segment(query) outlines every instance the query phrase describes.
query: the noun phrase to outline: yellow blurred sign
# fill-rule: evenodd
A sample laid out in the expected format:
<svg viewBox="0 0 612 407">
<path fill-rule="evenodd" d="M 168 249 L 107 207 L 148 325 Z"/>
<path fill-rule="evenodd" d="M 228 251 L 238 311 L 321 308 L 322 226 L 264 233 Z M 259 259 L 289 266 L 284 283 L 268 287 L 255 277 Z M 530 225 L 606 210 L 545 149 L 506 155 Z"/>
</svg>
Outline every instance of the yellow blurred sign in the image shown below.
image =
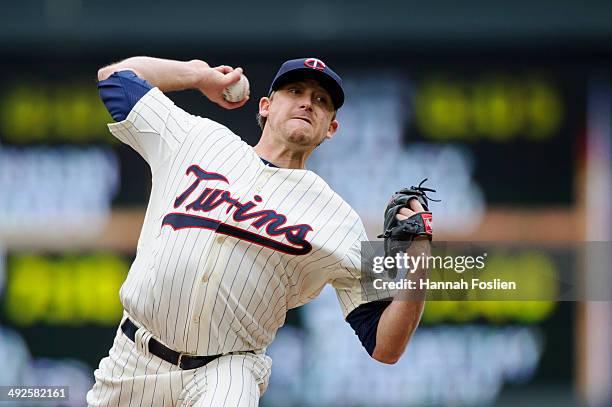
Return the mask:
<svg viewBox="0 0 612 407">
<path fill-rule="evenodd" d="M 105 124 L 112 121 L 103 104 L 99 99 L 95 84 L 91 83 L 79 84 L 66 84 L 52 86 L 48 84 L 21 83 L 13 86 L 0 96 L 0 104 L 0 136 L 3 141 L 15 144 L 50 143 L 89 143 L 94 142 L 115 143 L 116 139 L 110 135 Z"/>
<path fill-rule="evenodd" d="M 522 323 L 537 323 L 546 320 L 553 312 L 558 304 L 551 299 L 558 297 L 560 289 L 553 260 L 546 254 L 535 251 L 526 251 L 518 254 L 498 253 L 490 253 L 487 260 L 486 273 L 488 279 L 498 278 L 507 281 L 514 281 L 519 289 L 511 291 L 498 290 L 484 291 L 467 291 L 468 294 L 477 294 L 478 300 L 458 301 L 428 301 L 423 316 L 423 321 L 428 323 L 455 322 L 461 323 L 474 321 L 478 319 L 485 319 L 495 323 L 517 322 Z M 449 282 L 453 278 L 458 280 L 462 278 L 461 274 L 433 270 L 433 279 L 437 273 L 439 278 Z M 523 300 L 530 299 L 543 299 L 541 300 Z"/>
<path fill-rule="evenodd" d="M 122 306 L 119 300 L 119 290 L 127 275 L 129 264 L 124 258 L 113 254 L 100 253 L 87 255 L 71 255 L 60 257 L 48 257 L 34 254 L 14 255 L 9 258 L 4 303 L 4 313 L 9 320 L 18 325 L 27 326 L 39 323 L 54 325 L 78 325 L 86 323 L 105 325 L 115 325 L 122 315 Z"/>
<path fill-rule="evenodd" d="M 550 139 L 558 135 L 564 118 L 564 107 L 560 92 L 553 83 L 536 75 L 521 75 L 513 76 L 498 74 L 493 74 L 472 79 L 452 79 L 442 75 L 429 77 L 419 82 L 414 99 L 415 124 L 424 137 L 438 141 L 472 141 L 485 140 L 502 143 L 521 137 L 533 141 Z"/>
</svg>

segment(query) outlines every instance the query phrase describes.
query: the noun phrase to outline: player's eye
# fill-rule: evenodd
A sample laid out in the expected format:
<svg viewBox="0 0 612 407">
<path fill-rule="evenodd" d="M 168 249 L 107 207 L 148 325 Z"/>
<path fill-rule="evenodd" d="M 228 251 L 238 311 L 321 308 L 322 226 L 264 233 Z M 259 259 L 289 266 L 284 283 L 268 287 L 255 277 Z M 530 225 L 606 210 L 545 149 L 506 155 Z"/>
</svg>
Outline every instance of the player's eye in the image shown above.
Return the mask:
<svg viewBox="0 0 612 407">
<path fill-rule="evenodd" d="M 289 93 L 296 94 L 300 94 L 301 90 L 298 88 L 289 88 L 288 91 Z"/>
<path fill-rule="evenodd" d="M 316 96 L 315 101 L 316 99 L 316 103 L 326 108 L 331 108 L 331 103 L 328 97 L 326 96 L 318 95 L 320 96 Z"/>
</svg>

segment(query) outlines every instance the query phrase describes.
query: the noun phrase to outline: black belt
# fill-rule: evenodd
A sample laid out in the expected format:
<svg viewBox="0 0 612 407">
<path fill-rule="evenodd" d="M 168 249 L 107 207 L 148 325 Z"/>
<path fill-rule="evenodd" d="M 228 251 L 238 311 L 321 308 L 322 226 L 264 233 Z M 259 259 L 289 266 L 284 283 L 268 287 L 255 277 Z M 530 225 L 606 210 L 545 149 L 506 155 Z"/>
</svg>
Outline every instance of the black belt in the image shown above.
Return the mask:
<svg viewBox="0 0 612 407">
<path fill-rule="evenodd" d="M 150 353 L 170 363 L 179 367 L 184 370 L 188 370 L 201 367 L 222 356 L 221 354 L 210 356 L 194 356 L 178 352 L 171 349 L 162 344 L 154 338 L 150 338 L 148 342 L 148 348 Z M 135 335 L 138 328 L 128 317 L 121 326 L 123 333 L 135 343 Z"/>
</svg>

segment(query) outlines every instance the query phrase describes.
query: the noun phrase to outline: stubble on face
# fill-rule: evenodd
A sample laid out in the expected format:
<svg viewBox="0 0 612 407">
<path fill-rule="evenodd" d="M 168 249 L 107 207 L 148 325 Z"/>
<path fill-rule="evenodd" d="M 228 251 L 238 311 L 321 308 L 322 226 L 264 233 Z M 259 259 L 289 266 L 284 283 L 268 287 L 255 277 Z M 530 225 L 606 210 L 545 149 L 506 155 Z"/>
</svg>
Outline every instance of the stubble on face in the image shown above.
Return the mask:
<svg viewBox="0 0 612 407">
<path fill-rule="evenodd" d="M 299 122 L 294 119 L 283 120 L 278 123 L 271 121 L 270 124 L 274 134 L 276 134 L 283 140 L 285 140 L 293 144 L 306 147 L 312 144 L 312 139 L 318 137 L 314 136 L 313 137 L 314 129 L 311 124 L 304 122 Z M 322 136 L 324 139 L 325 135 Z"/>
<path fill-rule="evenodd" d="M 276 105 L 270 109 L 275 111 L 269 123 L 272 131 L 284 140 L 295 146 L 315 148 L 325 140 L 331 122 L 334 118 L 334 113 L 329 94 L 314 80 L 310 79 L 296 83 L 285 85 L 272 95 L 270 103 Z"/>
</svg>

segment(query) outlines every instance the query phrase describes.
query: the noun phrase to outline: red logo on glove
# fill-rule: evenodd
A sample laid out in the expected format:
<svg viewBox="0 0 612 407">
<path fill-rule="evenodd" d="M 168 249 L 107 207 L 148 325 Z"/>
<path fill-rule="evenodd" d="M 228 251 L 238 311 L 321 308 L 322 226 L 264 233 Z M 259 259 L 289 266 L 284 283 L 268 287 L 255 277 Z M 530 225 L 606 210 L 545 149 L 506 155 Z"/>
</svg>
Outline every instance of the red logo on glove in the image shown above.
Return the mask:
<svg viewBox="0 0 612 407">
<path fill-rule="evenodd" d="M 433 233 L 432 226 L 433 228 L 432 219 L 432 214 L 430 213 L 421 213 L 421 216 L 425 226 L 425 230 L 427 234 L 431 234 Z"/>
</svg>

